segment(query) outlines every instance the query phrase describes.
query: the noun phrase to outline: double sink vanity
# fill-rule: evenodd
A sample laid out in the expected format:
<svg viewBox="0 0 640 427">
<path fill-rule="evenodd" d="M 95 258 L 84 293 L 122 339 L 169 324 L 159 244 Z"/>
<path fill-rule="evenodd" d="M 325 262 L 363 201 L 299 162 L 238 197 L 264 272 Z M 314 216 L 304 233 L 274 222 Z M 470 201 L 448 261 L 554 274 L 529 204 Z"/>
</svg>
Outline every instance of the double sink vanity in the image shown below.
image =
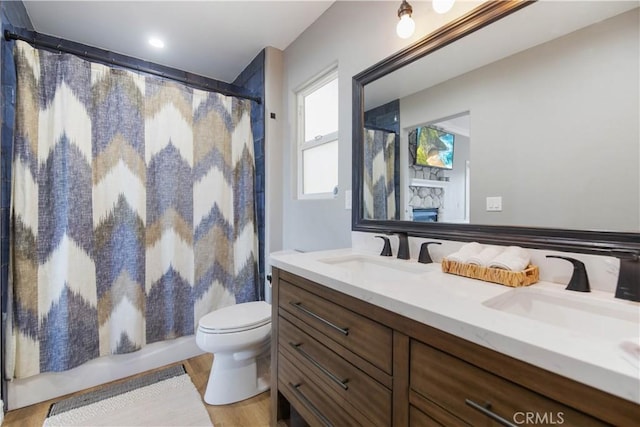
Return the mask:
<svg viewBox="0 0 640 427">
<path fill-rule="evenodd" d="M 487 1 L 352 77 L 352 249 L 304 253 L 282 252 L 272 254 L 273 282 L 271 426 L 288 419 L 288 424 L 390 426 L 599 425 L 636 426 L 640 421 L 640 208 L 638 60 L 640 10 L 636 1 Z M 440 264 L 378 256 L 381 242 L 371 236 L 390 233 L 439 241 L 441 254 L 446 243 L 474 242 L 597 257 L 599 261 L 588 266 L 592 292 L 567 291 L 547 270 L 538 283 L 519 289 L 443 273 Z M 415 206 L 415 172 L 430 178 L 435 172 L 411 162 L 409 135 L 417 128 L 433 124 L 457 136 L 452 169 L 437 172 L 449 180 Z M 379 171 L 365 147 L 365 133 L 380 128 L 396 138 L 387 163 Z M 440 210 L 435 222 L 414 222 L 408 212 L 417 207 Z M 357 235 L 364 235 L 377 246 L 358 245 Z M 616 277 L 615 293 L 602 278 Z M 488 202 L 500 199 L 497 209 Z"/>
<path fill-rule="evenodd" d="M 640 359 L 633 349 L 624 346 L 640 332 L 640 304 L 613 298 L 612 294 L 596 291 L 585 294 L 564 290 L 564 286 L 544 281 L 525 288 L 513 288 L 442 273 L 439 263 L 421 264 L 413 260 L 401 260 L 354 249 L 307 253 L 285 252 L 271 254 L 274 281 L 273 309 L 272 373 L 277 380 L 272 384 L 273 426 L 278 420 L 291 418 L 291 407 L 311 425 L 378 425 L 382 426 L 473 425 L 563 425 L 634 425 L 640 418 Z"/>
</svg>

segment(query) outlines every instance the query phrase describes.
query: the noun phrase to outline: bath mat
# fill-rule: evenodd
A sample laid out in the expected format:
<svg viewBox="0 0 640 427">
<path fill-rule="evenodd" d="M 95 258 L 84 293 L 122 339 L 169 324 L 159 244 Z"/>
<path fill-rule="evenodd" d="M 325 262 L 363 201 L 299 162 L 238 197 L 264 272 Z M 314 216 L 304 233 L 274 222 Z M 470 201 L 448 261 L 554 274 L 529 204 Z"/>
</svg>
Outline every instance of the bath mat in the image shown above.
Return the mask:
<svg viewBox="0 0 640 427">
<path fill-rule="evenodd" d="M 197 390 L 183 366 L 174 366 L 120 383 L 103 387 L 97 390 L 69 398 L 53 404 L 44 423 L 45 427 L 63 426 L 212 426 L 208 413 Z"/>
</svg>

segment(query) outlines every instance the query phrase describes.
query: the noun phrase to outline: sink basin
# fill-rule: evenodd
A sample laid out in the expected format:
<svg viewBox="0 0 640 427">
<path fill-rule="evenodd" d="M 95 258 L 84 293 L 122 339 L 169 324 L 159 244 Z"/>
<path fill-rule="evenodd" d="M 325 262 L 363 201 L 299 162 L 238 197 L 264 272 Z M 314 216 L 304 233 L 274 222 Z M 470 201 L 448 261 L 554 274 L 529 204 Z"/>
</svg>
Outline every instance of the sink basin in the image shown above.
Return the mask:
<svg viewBox="0 0 640 427">
<path fill-rule="evenodd" d="M 485 306 L 505 312 L 532 319 L 576 332 L 618 342 L 640 336 L 640 305 L 623 301 L 609 300 L 569 291 L 558 291 L 530 288 L 521 288 L 512 290 L 506 293 L 483 302 Z"/>
<path fill-rule="evenodd" d="M 440 271 L 441 268 L 439 264 L 421 264 L 414 261 L 363 255 L 348 255 L 348 256 L 329 258 L 318 260 L 321 262 L 332 265 L 348 271 L 352 273 L 354 277 L 358 277 L 369 280 L 384 281 L 410 279 L 432 271 Z"/>
</svg>

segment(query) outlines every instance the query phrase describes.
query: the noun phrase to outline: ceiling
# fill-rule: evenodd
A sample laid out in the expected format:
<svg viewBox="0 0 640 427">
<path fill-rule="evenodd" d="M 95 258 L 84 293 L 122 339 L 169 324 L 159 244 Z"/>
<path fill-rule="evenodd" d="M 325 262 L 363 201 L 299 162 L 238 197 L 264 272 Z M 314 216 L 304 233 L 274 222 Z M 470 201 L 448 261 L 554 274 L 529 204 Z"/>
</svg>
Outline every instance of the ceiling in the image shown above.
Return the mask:
<svg viewBox="0 0 640 427">
<path fill-rule="evenodd" d="M 260 51 L 269 46 L 283 50 L 332 5 L 333 1 L 300 0 L 296 1 L 124 1 L 23 1 L 35 31 L 172 67 L 226 82 L 232 82 Z M 154 48 L 147 43 L 150 37 L 162 38 L 166 46 L 162 49 Z"/>
</svg>

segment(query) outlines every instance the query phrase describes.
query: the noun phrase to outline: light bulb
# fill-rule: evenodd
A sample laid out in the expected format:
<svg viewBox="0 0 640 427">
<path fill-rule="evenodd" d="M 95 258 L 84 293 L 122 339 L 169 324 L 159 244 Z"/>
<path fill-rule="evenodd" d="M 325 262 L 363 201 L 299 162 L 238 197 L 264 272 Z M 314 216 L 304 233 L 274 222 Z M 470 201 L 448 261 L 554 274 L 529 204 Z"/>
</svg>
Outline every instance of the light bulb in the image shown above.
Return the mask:
<svg viewBox="0 0 640 427">
<path fill-rule="evenodd" d="M 434 11 L 440 14 L 443 14 L 447 12 L 452 8 L 455 1 L 456 0 L 432 0 L 432 4 Z"/>
<path fill-rule="evenodd" d="M 149 37 L 148 43 L 152 46 L 160 49 L 165 47 L 164 42 L 160 39 L 156 37 L 151 37 L 150 39 Z"/>
<path fill-rule="evenodd" d="M 409 14 L 403 14 L 400 19 L 398 23 L 396 28 L 397 34 L 400 38 L 406 39 L 410 37 L 414 33 L 415 27 L 415 23 Z"/>
</svg>

